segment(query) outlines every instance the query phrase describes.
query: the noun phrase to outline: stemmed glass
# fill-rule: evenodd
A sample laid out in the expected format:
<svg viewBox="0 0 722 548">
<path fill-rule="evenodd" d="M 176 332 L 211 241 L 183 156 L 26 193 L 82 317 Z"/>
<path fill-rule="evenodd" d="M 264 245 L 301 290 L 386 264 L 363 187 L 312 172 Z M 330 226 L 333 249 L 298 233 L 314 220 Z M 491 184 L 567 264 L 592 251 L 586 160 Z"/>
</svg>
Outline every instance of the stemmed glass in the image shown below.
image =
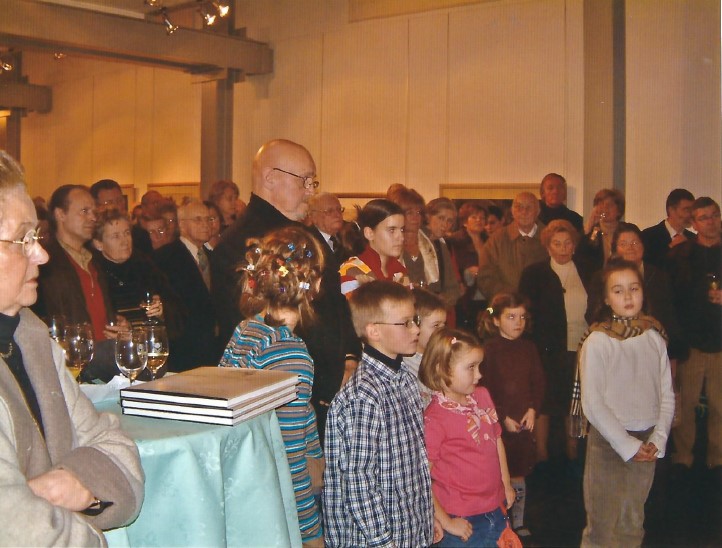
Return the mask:
<svg viewBox="0 0 722 548">
<path fill-rule="evenodd" d="M 62 346 L 63 342 L 65 322 L 64 316 L 60 315 L 52 315 L 48 317 L 47 323 L 50 337 L 57 342 Z"/>
<path fill-rule="evenodd" d="M 84 367 L 92 360 L 94 351 L 94 340 L 92 328 L 89 323 L 81 323 L 77 324 L 71 324 L 65 327 L 64 334 L 63 348 L 65 349 L 66 361 L 66 365 L 76 379 L 77 380 Z"/>
<path fill-rule="evenodd" d="M 148 317 L 147 314 L 149 310 L 153 304 L 153 292 L 149 290 L 144 292 L 143 301 L 140 303 L 140 307 L 145 311 L 146 315 L 144 322 L 147 325 L 156 325 L 159 323 L 156 317 Z"/>
<path fill-rule="evenodd" d="M 166 362 L 169 355 L 169 347 L 167 334 L 165 326 L 159 325 L 148 325 L 140 328 L 144 333 L 147 346 L 147 366 L 151 373 L 151 378 L 154 379 L 157 373 Z"/>
<path fill-rule="evenodd" d="M 138 376 L 147 366 L 148 358 L 146 338 L 142 329 L 134 329 L 131 331 L 121 331 L 117 333 L 117 337 L 115 343 L 115 358 L 116 364 L 121 373 L 129 379 L 131 385 Z"/>
</svg>

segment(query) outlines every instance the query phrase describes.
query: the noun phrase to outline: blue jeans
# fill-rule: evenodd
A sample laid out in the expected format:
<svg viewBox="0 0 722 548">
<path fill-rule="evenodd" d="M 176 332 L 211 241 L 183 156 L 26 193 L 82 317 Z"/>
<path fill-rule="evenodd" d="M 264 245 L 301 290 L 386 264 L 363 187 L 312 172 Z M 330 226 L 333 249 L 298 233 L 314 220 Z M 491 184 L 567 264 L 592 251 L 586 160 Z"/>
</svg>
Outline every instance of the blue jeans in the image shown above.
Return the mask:
<svg viewBox="0 0 722 548">
<path fill-rule="evenodd" d="M 451 547 L 472 548 L 496 548 L 498 539 L 505 528 L 507 523 L 507 519 L 500 507 L 495 510 L 484 514 L 465 517 L 470 523 L 472 527 L 472 536 L 465 542 L 460 538 L 445 531 L 443 539 L 439 542 L 438 546 L 444 548 Z"/>
</svg>

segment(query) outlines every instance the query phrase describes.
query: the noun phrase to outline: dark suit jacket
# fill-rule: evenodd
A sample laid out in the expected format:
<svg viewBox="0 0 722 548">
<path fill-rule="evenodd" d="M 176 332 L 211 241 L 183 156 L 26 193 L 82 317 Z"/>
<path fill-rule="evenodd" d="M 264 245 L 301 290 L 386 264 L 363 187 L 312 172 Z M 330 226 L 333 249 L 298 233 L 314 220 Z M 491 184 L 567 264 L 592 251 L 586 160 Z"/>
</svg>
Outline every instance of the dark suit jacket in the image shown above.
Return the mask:
<svg viewBox="0 0 722 548">
<path fill-rule="evenodd" d="M 180 371 L 204 365 L 214 365 L 219 362 L 220 350 L 215 331 L 216 326 L 215 317 L 211 296 L 205 284 L 195 259 L 180 239 L 178 239 L 158 249 L 155 256 L 156 264 L 165 274 L 171 287 L 180 298 L 182 304 L 185 308 L 185 322 L 180 336 L 170 341 L 169 370 Z"/>
<path fill-rule="evenodd" d="M 341 293 L 339 268 L 341 264 L 339 257 L 333 253 L 325 240 L 316 227 L 312 227 L 308 229 L 323 248 L 325 265 L 322 276 L 320 293 L 313 303 L 317 318 L 316 324 L 305 329 L 298 329 L 298 333 L 306 343 L 314 362 L 315 374 L 312 398 L 315 404 L 321 400 L 329 403 L 340 387 L 344 372 L 345 355 L 352 354 L 360 358 L 361 346 L 352 324 L 350 310 L 345 296 Z"/>
<path fill-rule="evenodd" d="M 566 205 L 562 204 L 561 206 L 554 208 L 547 206 L 543 200 L 540 200 L 540 211 L 538 219 L 546 225 L 547 225 L 553 220 L 561 219 L 569 221 L 579 233 L 580 237 L 584 235 L 583 220 L 581 215 L 574 211 L 569 209 Z"/>
<path fill-rule="evenodd" d="M 248 205 L 242 216 L 224 231 L 210 258 L 213 283 L 212 287 L 213 299 L 219 326 L 220 339 L 225 344 L 230 338 L 235 328 L 243 318 L 239 309 L 238 281 L 240 277 L 234 268 L 243 259 L 246 251 L 248 238 L 258 238 L 275 229 L 290 225 L 303 226 L 289 219 L 269 203 L 252 193 Z"/>
<path fill-rule="evenodd" d="M 532 317 L 532 336 L 542 356 L 552 353 L 567 352 L 567 324 L 562 283 L 551 267 L 551 258 L 526 267 L 522 273 L 519 285 L 519 291 L 529 299 Z M 582 258 L 575 256 L 573 260 L 585 288 L 589 294 L 591 272 L 589 267 Z"/>
<path fill-rule="evenodd" d="M 642 231 L 642 239 L 644 246 L 644 262 L 652 264 L 660 268 L 665 268 L 666 259 L 670 249 L 671 238 L 663 220 L 661 222 Z M 695 239 L 695 234 L 686 229 L 683 232 L 687 239 Z"/>
</svg>

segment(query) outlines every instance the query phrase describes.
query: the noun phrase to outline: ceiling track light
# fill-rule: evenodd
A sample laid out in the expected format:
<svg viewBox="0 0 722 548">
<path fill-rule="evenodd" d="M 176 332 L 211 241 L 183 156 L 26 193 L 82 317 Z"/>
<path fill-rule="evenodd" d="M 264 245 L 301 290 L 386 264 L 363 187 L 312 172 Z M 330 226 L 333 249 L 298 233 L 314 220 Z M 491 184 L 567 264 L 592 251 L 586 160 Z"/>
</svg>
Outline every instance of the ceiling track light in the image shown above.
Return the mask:
<svg viewBox="0 0 722 548">
<path fill-rule="evenodd" d="M 160 5 L 162 1 L 158 0 L 144 0 L 144 3 L 149 6 L 151 7 L 155 7 Z"/>
<path fill-rule="evenodd" d="M 207 5 L 201 4 L 198 10 L 202 17 L 206 26 L 212 26 L 216 21 L 217 15 L 210 10 Z"/>
<path fill-rule="evenodd" d="M 161 15 L 166 32 L 169 36 L 173 34 L 179 27 L 171 22 L 168 16 L 166 8 L 161 8 Z"/>
<path fill-rule="evenodd" d="M 214 0 L 210 3 L 217 11 L 220 17 L 226 17 L 230 10 L 230 6 L 226 2 L 222 2 Z"/>
<path fill-rule="evenodd" d="M 9 72 L 13 70 L 14 66 L 11 61 L 9 61 L 4 59 L 0 59 L 0 72 L 4 71 L 5 72 Z"/>
</svg>

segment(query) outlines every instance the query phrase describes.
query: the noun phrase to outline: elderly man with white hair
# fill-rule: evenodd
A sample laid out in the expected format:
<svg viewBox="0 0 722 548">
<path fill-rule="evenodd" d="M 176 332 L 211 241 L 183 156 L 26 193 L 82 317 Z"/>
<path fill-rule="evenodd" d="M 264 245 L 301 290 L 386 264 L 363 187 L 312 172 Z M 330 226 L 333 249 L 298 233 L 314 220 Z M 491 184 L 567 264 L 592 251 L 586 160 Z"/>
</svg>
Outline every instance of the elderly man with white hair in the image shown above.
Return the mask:
<svg viewBox="0 0 722 548">
<path fill-rule="evenodd" d="M 545 226 L 538 221 L 539 209 L 539 202 L 531 192 L 521 192 L 515 198 L 512 205 L 513 222 L 494 233 L 485 244 L 479 256 L 479 270 L 477 280 L 480 291 L 490 299 L 497 293 L 517 291 L 522 270 L 531 264 L 544 260 L 547 256 L 547 252 L 540 240 L 540 234 Z"/>
</svg>

